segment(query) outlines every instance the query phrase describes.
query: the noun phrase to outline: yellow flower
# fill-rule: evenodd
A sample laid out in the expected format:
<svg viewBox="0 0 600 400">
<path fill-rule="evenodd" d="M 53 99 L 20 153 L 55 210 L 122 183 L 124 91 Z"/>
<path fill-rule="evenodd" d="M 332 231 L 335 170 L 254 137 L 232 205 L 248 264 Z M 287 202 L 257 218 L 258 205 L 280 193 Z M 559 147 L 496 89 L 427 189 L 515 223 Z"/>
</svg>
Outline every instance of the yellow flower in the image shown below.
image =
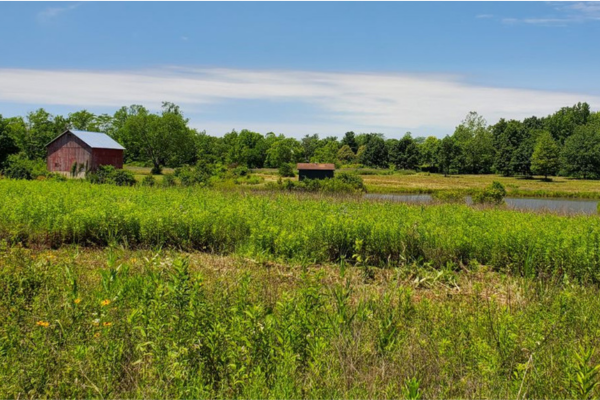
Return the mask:
<svg viewBox="0 0 600 400">
<path fill-rule="evenodd" d="M 94 335 L 94 337 L 98 338 L 99 336 L 100 338 L 100 332 L 96 332 Z"/>
<path fill-rule="evenodd" d="M 104 321 L 103 326 L 111 326 L 112 324 L 112 322 L 105 322 Z"/>
<path fill-rule="evenodd" d="M 49 327 L 49 322 L 45 321 L 38 321 L 37 320 L 36 325 L 41 326 L 45 328 Z"/>
<path fill-rule="evenodd" d="M 133 259 L 132 257 L 130 261 L 133 263 L 136 263 L 137 262 L 137 258 L 134 257 Z"/>
<path fill-rule="evenodd" d="M 78 304 L 82 301 L 81 300 L 80 298 L 76 298 L 74 301 L 75 304 Z"/>
<path fill-rule="evenodd" d="M 106 306 L 110 304 L 111 302 L 110 300 L 106 299 L 102 301 L 101 304 L 102 306 Z"/>
</svg>

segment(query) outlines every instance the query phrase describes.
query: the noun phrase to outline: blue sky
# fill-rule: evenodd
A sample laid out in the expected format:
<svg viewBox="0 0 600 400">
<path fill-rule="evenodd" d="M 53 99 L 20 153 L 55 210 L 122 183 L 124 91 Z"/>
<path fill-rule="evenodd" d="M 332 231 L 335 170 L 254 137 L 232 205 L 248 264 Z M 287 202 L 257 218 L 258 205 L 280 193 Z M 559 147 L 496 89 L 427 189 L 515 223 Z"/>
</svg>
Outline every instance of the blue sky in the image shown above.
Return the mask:
<svg viewBox="0 0 600 400">
<path fill-rule="evenodd" d="M 444 135 L 450 133 L 469 111 L 478 111 L 492 124 L 501 117 L 514 118 L 546 114 L 579 101 L 588 101 L 595 111 L 600 107 L 600 53 L 596 47 L 600 32 L 600 3 L 575 2 L 371 3 L 346 2 L 308 3 L 169 3 L 30 2 L 24 3 L 0 3 L 0 115 L 13 116 L 42 107 L 53 113 L 64 114 L 84 108 L 97 113 L 113 112 L 122 105 L 141 104 L 158 111 L 162 100 L 181 105 L 192 126 L 216 136 L 243 127 L 264 133 L 272 131 L 298 137 L 313 133 L 342 136 L 345 131 L 384 132 L 387 137 L 401 137 L 407 130 L 416 135 Z"/>
</svg>

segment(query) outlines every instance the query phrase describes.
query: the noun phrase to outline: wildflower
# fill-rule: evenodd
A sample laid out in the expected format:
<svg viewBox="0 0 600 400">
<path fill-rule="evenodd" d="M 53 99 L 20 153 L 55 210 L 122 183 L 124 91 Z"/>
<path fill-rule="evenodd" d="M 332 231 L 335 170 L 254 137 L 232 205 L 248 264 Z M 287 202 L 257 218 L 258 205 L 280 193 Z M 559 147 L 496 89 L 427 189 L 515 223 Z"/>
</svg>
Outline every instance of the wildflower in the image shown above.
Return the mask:
<svg viewBox="0 0 600 400">
<path fill-rule="evenodd" d="M 81 302 L 81 298 L 76 298 L 74 301 L 75 304 L 79 304 Z"/>
<path fill-rule="evenodd" d="M 103 326 L 111 326 L 112 324 L 112 322 L 105 322 L 104 321 Z"/>
<path fill-rule="evenodd" d="M 132 257 L 130 261 L 133 263 L 136 263 L 137 262 L 137 258 L 134 257 L 133 259 Z"/>
<path fill-rule="evenodd" d="M 92 322 L 92 324 L 98 326 L 100 322 L 100 320 L 98 319 L 94 319 Z"/>
<path fill-rule="evenodd" d="M 100 337 L 100 332 L 96 332 L 94 335 L 95 339 L 96 338 Z"/>
<path fill-rule="evenodd" d="M 36 322 L 36 325 L 41 326 L 45 328 L 49 327 L 49 322 L 45 321 L 41 321 L 41 320 Z"/>
<path fill-rule="evenodd" d="M 110 300 L 106 299 L 102 301 L 101 304 L 102 306 L 106 306 L 110 304 L 111 302 Z"/>
</svg>

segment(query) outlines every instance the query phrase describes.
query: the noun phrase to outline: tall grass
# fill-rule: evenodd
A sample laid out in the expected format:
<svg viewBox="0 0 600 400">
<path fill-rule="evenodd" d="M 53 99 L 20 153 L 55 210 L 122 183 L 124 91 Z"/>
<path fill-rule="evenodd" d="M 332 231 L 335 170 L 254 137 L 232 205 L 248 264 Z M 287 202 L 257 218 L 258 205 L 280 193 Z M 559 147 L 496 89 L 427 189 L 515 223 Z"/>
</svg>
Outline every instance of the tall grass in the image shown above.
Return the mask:
<svg viewBox="0 0 600 400">
<path fill-rule="evenodd" d="M 166 246 L 220 253 L 234 253 L 258 257 L 299 262 L 305 264 L 325 262 L 351 261 L 360 249 L 362 260 L 372 266 L 394 266 L 415 262 L 426 262 L 440 268 L 450 264 L 456 267 L 476 261 L 499 270 L 530 276 L 569 276 L 593 282 L 600 282 L 600 221 L 597 217 L 544 215 L 492 209 L 478 210 L 462 205 L 440 205 L 424 206 L 365 201 L 349 198 L 279 194 L 260 195 L 191 188 L 170 188 L 96 186 L 81 182 L 29 182 L 0 180 L 0 237 L 11 243 L 57 247 L 68 243 L 103 246 L 113 243 L 146 248 Z"/>
<path fill-rule="evenodd" d="M 142 251 L 130 252 L 112 248 L 99 252 L 72 248 L 55 251 L 39 251 L 0 247 L 0 398 L 490 398 L 578 398 L 598 396 L 597 358 L 592 352 L 600 326 L 598 287 L 575 285 L 565 280 L 553 285 L 540 280 L 504 277 L 482 269 L 467 273 L 413 267 L 378 271 L 369 278 L 356 268 L 344 270 L 331 266 L 305 269 L 213 257 Z"/>
</svg>

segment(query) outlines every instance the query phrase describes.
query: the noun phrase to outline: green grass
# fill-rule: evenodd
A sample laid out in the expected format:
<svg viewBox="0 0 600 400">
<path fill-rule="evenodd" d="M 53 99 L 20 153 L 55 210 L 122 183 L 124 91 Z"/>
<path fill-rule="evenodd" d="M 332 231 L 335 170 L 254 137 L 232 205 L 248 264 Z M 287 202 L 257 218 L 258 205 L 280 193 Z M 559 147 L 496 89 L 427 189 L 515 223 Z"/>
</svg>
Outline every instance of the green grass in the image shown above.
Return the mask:
<svg viewBox="0 0 600 400">
<path fill-rule="evenodd" d="M 133 248 L 169 247 L 225 254 L 236 254 L 305 264 L 346 261 L 385 267 L 398 266 L 413 262 L 428 263 L 437 268 L 466 265 L 474 261 L 496 269 L 526 276 L 568 276 L 591 282 L 600 282 L 600 219 L 594 216 L 564 216 L 528 213 L 491 208 L 481 209 L 460 205 L 441 205 L 423 206 L 360 200 L 352 197 L 336 197 L 319 195 L 259 194 L 191 188 L 168 189 L 140 187 L 130 188 L 90 184 L 86 182 L 34 182 L 2 180 L 0 184 L 0 239 L 29 246 L 39 245 L 56 248 L 66 244 L 93 246 L 119 244 Z"/>
<path fill-rule="evenodd" d="M 472 265 L 468 271 L 439 270 L 410 264 L 402 268 L 370 270 L 339 265 L 295 266 L 194 253 L 138 251 L 112 247 L 102 251 L 68 247 L 58 250 L 35 250 L 0 245 L 0 398 L 418 398 L 579 398 L 598 395 L 592 370 L 600 360 L 589 352 L 598 346 L 600 294 L 597 286 L 579 285 L 564 279 L 555 282 L 502 275 Z"/>
</svg>

